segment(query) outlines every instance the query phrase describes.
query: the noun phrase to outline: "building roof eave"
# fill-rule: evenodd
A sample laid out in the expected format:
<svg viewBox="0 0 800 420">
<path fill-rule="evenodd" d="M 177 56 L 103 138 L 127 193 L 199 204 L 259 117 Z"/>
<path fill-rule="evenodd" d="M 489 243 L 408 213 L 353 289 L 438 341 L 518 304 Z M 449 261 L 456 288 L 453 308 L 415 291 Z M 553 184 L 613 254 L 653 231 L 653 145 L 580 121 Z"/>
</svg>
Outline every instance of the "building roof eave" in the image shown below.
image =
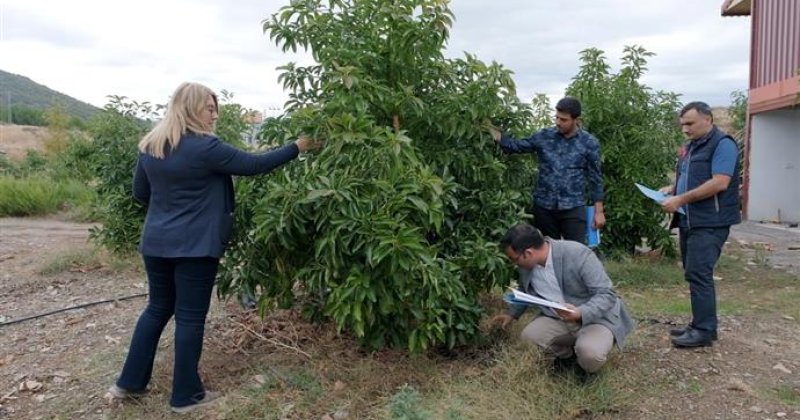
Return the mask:
<svg viewBox="0 0 800 420">
<path fill-rule="evenodd" d="M 752 4 L 752 0 L 725 0 L 721 7 L 721 16 L 748 16 L 751 14 Z"/>
</svg>

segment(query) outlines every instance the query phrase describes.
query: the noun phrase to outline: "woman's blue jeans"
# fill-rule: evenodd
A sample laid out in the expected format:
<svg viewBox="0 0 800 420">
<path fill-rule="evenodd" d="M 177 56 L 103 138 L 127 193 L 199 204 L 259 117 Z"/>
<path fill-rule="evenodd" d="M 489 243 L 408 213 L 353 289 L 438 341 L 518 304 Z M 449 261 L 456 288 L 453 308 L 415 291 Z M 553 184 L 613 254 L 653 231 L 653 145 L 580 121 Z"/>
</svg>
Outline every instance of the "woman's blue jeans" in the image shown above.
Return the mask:
<svg viewBox="0 0 800 420">
<path fill-rule="evenodd" d="M 219 260 L 214 258 L 167 258 L 143 256 L 149 284 L 149 298 L 147 306 L 139 318 L 133 334 L 128 355 L 116 386 L 129 391 L 140 391 L 145 389 L 151 378 L 155 355 L 162 331 L 174 314 L 176 324 L 174 342 L 174 363 L 171 407 L 181 407 L 193 404 L 204 397 L 205 391 L 198 373 L 198 365 L 202 350 L 205 323 Z"/>
</svg>

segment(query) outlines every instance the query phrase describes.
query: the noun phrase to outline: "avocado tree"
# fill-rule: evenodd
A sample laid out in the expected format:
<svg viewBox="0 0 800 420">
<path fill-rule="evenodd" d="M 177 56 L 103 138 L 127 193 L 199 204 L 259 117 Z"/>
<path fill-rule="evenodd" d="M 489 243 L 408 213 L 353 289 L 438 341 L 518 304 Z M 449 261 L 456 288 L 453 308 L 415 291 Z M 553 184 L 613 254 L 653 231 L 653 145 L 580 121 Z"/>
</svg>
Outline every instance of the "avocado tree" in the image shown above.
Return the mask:
<svg viewBox="0 0 800 420">
<path fill-rule="evenodd" d="M 578 98 L 585 107 L 582 118 L 586 129 L 600 139 L 606 195 L 605 202 L 608 222 L 603 232 L 603 247 L 613 253 L 633 253 L 635 247 L 641 244 L 644 237 L 651 248 L 664 250 L 668 254 L 674 254 L 674 245 L 665 226 L 666 217 L 659 207 L 640 194 L 633 183 L 639 183 L 657 188 L 671 183 L 667 175 L 673 171 L 682 137 L 677 125 L 677 113 L 681 106 L 676 93 L 653 90 L 639 81 L 646 71 L 647 58 L 654 54 L 637 45 L 624 48 L 620 72 L 612 73 L 603 52 L 595 47 L 581 51 L 581 68 L 566 92 Z"/>
<path fill-rule="evenodd" d="M 522 134 L 531 118 L 530 106 L 518 100 L 510 71 L 495 63 L 487 64 L 470 54 L 451 60 L 443 56 L 453 16 L 444 0 L 294 1 L 264 21 L 264 30 L 283 51 L 305 49 L 316 63 L 308 66 L 286 64 L 279 79 L 290 94 L 283 116 L 266 120 L 261 135 L 272 146 L 302 134 L 326 139 L 327 145 L 318 153 L 271 175 L 237 180 L 237 230 L 224 262 L 218 290 L 224 295 L 243 292 L 257 296 L 261 311 L 300 304 L 310 319 L 330 321 L 368 347 L 401 346 L 416 352 L 433 346 L 465 344 L 478 335 L 477 325 L 482 313 L 478 294 L 510 281 L 512 274 L 498 249 L 497 240 L 510 225 L 519 220 L 530 194 L 530 165 L 513 165 L 521 170 L 507 171 L 507 158 L 500 153 L 485 128 L 493 125 Z"/>
</svg>

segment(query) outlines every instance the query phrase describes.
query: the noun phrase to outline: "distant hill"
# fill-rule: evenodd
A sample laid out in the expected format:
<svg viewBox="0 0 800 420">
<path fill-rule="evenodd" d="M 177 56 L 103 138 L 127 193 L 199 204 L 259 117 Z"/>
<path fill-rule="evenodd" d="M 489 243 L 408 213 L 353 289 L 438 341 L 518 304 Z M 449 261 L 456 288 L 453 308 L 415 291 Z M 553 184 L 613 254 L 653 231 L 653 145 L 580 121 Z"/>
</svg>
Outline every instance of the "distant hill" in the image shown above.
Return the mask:
<svg viewBox="0 0 800 420">
<path fill-rule="evenodd" d="M 82 119 L 87 119 L 101 110 L 93 105 L 83 102 L 33 81 L 27 77 L 10 73 L 0 70 L 0 102 L 3 106 L 24 105 L 33 108 L 45 110 L 55 103 L 61 104 L 67 113 Z"/>
</svg>

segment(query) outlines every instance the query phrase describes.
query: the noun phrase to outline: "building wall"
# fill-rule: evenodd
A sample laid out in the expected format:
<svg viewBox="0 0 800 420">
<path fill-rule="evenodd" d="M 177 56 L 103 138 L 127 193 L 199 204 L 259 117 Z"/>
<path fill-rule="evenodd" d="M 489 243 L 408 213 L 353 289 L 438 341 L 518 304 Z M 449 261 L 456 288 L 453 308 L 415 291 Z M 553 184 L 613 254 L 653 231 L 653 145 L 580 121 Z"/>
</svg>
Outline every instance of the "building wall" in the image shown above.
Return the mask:
<svg viewBox="0 0 800 420">
<path fill-rule="evenodd" d="M 747 203 L 747 215 L 749 220 L 764 221 L 800 222 L 800 108 L 769 111 L 753 115 L 751 121 L 749 192 Z"/>
<path fill-rule="evenodd" d="M 785 80 L 795 76 L 800 65 L 800 0 L 754 0 L 752 14 L 752 28 L 751 75 L 750 88 L 757 88 Z"/>
</svg>

